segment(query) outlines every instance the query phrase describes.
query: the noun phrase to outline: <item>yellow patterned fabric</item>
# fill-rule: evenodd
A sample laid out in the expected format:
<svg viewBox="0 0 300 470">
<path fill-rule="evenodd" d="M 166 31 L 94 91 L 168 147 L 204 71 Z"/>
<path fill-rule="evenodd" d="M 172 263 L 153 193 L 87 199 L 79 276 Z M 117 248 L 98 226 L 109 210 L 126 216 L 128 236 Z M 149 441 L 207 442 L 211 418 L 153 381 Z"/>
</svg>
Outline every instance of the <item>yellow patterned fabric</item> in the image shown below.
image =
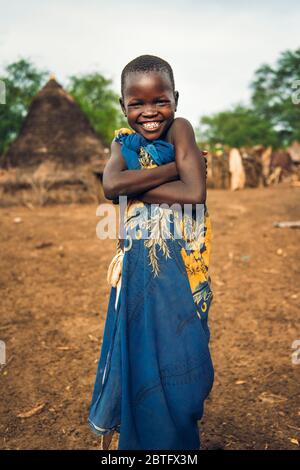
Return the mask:
<svg viewBox="0 0 300 470">
<path fill-rule="evenodd" d="M 209 263 L 210 259 L 212 230 L 210 217 L 206 205 L 203 205 L 203 215 L 198 219 L 190 215 L 185 213 L 180 217 L 174 212 L 174 224 L 176 232 L 181 234 L 182 239 L 180 252 L 186 271 L 191 289 L 196 303 L 200 302 L 207 293 L 202 289 L 205 284 L 211 284 L 211 279 L 209 273 Z M 173 237 L 169 229 L 170 215 L 174 211 L 159 207 L 149 216 L 149 212 L 142 209 L 149 205 L 137 199 L 130 199 L 125 210 L 125 214 L 124 221 L 126 230 L 136 230 L 135 235 L 136 240 L 142 238 L 142 231 L 140 227 L 147 229 L 153 236 L 144 240 L 144 244 L 148 251 L 153 274 L 155 276 L 159 275 L 159 266 L 157 250 L 161 250 L 164 254 L 166 258 L 171 257 L 166 240 Z M 108 271 L 108 281 L 112 286 L 116 286 L 120 278 L 122 269 L 122 261 L 124 253 L 118 242 L 117 253 L 113 259 Z M 153 168 L 158 166 L 147 152 L 144 147 L 140 147 L 138 159 L 139 157 L 140 168 L 148 169 Z M 128 128 L 122 128 L 115 131 L 115 135 L 124 134 L 131 134 L 135 132 Z M 130 250 L 131 244 L 130 237 L 128 237 L 126 251 Z"/>
<path fill-rule="evenodd" d="M 209 395 L 214 379 L 214 370 L 209 349 L 210 333 L 208 325 L 208 314 L 212 297 L 208 271 L 211 242 L 211 226 L 206 204 L 187 205 L 183 211 L 180 205 L 150 204 L 137 199 L 128 198 L 124 223 L 120 219 L 120 227 L 124 240 L 118 240 L 118 250 L 109 268 L 108 277 L 113 286 L 110 291 L 109 301 L 101 351 L 89 415 L 89 423 L 95 433 L 106 434 L 114 430 L 120 433 L 118 450 L 177 449 L 196 450 L 200 448 L 198 421 L 202 418 L 205 400 Z M 145 169 L 175 161 L 175 149 L 173 145 L 160 139 L 149 141 L 139 133 L 119 134 L 117 137 L 127 169 Z"/>
<path fill-rule="evenodd" d="M 116 137 L 120 134 L 131 134 L 135 132 L 129 128 L 121 128 L 114 131 L 115 138 Z"/>
</svg>

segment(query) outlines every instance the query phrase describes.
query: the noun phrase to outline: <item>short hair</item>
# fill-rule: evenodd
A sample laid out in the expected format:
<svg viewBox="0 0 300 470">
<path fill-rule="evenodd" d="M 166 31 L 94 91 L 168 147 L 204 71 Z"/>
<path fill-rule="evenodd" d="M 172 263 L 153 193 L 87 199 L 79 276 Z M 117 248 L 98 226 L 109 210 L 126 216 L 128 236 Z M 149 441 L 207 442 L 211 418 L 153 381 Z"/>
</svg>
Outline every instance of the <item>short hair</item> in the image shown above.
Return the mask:
<svg viewBox="0 0 300 470">
<path fill-rule="evenodd" d="M 172 68 L 168 62 L 161 58 L 156 56 L 150 55 L 141 55 L 131 61 L 126 65 L 122 71 L 121 76 L 121 90 L 122 98 L 124 95 L 125 81 L 128 74 L 134 72 L 139 72 L 146 73 L 154 71 L 157 72 L 166 72 L 170 79 L 173 91 L 175 91 L 175 84 L 173 72 Z"/>
</svg>

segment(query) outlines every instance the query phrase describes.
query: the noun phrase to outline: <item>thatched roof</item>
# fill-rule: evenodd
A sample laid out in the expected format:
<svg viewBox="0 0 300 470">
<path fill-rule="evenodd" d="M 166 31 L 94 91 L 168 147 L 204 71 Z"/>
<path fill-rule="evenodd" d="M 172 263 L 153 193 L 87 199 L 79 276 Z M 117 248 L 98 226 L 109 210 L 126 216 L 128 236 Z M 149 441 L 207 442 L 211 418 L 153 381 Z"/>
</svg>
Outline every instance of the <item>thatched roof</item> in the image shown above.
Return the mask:
<svg viewBox="0 0 300 470">
<path fill-rule="evenodd" d="M 90 162 L 96 163 L 97 168 L 104 167 L 107 156 L 104 151 L 104 146 L 85 115 L 75 101 L 52 76 L 47 83 L 33 99 L 28 114 L 25 119 L 19 135 L 5 154 L 1 164 L 4 168 L 23 166 L 37 166 L 46 160 L 54 161 L 65 167 L 71 167 L 75 165 Z"/>
</svg>

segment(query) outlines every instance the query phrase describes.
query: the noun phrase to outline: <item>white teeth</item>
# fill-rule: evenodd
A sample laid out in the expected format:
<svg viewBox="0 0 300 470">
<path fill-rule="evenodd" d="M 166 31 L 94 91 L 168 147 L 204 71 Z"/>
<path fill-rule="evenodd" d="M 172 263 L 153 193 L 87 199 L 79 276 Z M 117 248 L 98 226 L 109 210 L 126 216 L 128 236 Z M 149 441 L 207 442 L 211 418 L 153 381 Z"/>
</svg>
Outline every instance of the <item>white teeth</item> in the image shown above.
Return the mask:
<svg viewBox="0 0 300 470">
<path fill-rule="evenodd" d="M 142 124 L 144 128 L 151 130 L 156 128 L 160 126 L 158 125 L 161 123 L 157 122 L 151 122 L 147 123 L 144 123 Z"/>
</svg>

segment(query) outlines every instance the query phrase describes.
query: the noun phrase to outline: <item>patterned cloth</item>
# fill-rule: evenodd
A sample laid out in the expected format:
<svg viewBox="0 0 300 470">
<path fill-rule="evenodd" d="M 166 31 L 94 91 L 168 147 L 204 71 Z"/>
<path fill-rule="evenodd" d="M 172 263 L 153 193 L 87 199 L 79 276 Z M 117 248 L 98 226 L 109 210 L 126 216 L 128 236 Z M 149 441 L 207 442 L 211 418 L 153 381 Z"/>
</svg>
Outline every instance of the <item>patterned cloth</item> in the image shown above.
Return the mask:
<svg viewBox="0 0 300 470">
<path fill-rule="evenodd" d="M 210 331 L 208 324 L 208 314 L 213 296 L 208 268 L 211 242 L 211 222 L 206 205 L 200 205 L 200 210 L 181 213 L 177 208 L 157 204 L 153 205 L 131 198 L 126 207 L 124 219 L 125 237 L 123 251 L 119 240 L 116 254 L 110 264 L 107 278 L 111 288 L 103 339 L 88 420 L 93 431 L 100 436 L 113 430 L 120 432 L 118 450 L 172 450 L 199 450 L 200 443 L 197 421 L 203 416 L 204 402 L 212 388 L 214 380 L 214 370 L 209 349 Z M 174 146 L 162 140 L 149 141 L 128 129 L 120 129 L 114 138 L 120 143 L 122 154 L 128 169 L 152 168 L 175 160 Z"/>
</svg>

